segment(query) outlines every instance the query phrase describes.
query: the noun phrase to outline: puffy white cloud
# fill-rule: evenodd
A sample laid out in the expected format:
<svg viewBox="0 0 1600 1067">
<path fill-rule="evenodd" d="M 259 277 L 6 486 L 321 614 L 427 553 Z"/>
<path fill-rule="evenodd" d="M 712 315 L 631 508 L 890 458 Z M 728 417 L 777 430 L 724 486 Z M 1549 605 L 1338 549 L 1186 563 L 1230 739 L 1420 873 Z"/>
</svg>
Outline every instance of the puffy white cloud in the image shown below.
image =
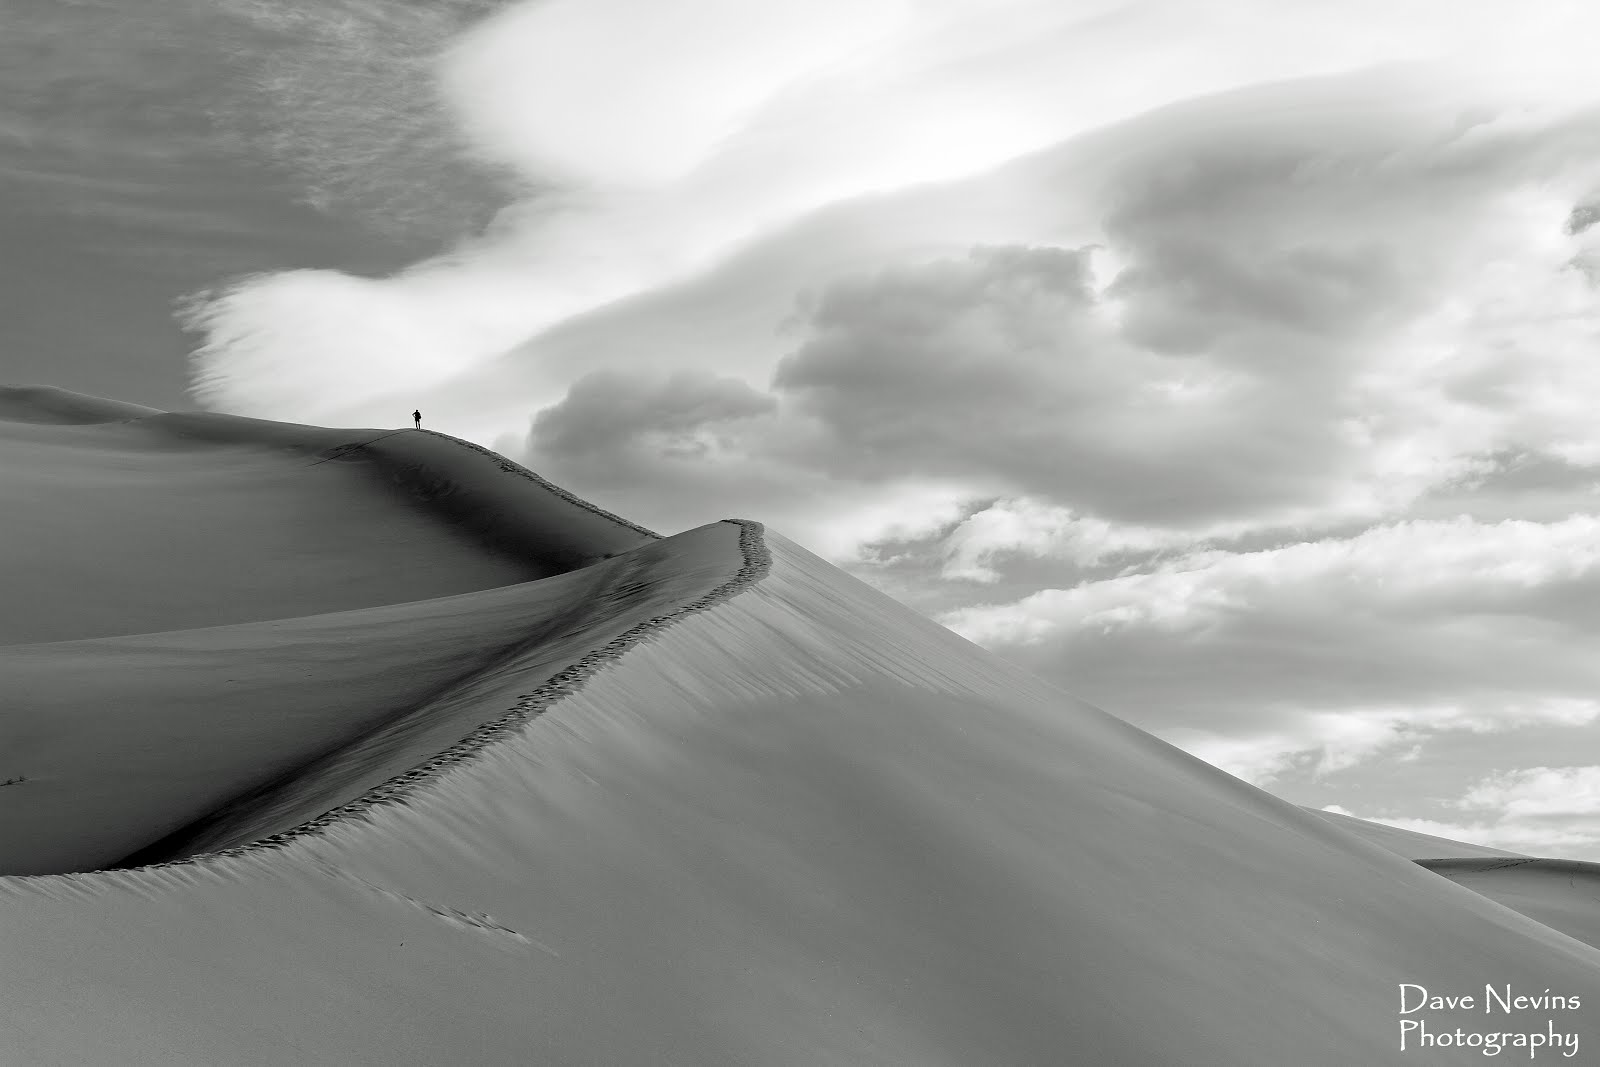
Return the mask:
<svg viewBox="0 0 1600 1067">
<path fill-rule="evenodd" d="M 1395 813 L 1358 816 L 1369 820 L 1414 831 L 1533 854 L 1592 860 L 1600 857 L 1600 765 L 1538 766 L 1495 772 L 1483 777 L 1459 796 L 1445 804 L 1428 805 L 1440 809 L 1440 818 L 1414 817 Z M 1480 813 L 1472 822 L 1451 818 L 1448 808 Z M 1571 708 L 1573 715 L 1585 714 L 1592 722 L 1596 708 Z M 1349 815 L 1357 814 L 1342 806 L 1332 805 L 1326 809 Z"/>
<path fill-rule="evenodd" d="M 1460 807 L 1499 809 L 1504 816 L 1512 818 L 1579 815 L 1600 816 L 1600 766 L 1587 765 L 1556 768 L 1541 766 L 1500 773 L 1486 778 L 1462 796 L 1457 803 Z M 1594 710 L 1589 708 L 1589 721 L 1594 718 Z"/>
<path fill-rule="evenodd" d="M 220 291 L 200 294 L 183 304 L 183 324 L 208 338 L 194 354 L 193 393 L 202 403 L 252 417 L 277 417 L 303 422 L 327 421 L 353 391 L 371 391 L 400 382 L 417 392 L 447 377 L 452 369 L 443 354 L 468 344 L 470 331 L 408 298 L 403 286 L 381 284 L 335 271 L 307 270 L 252 276 Z M 285 345 L 319 356 L 287 373 L 279 356 Z M 399 416 L 403 405 L 395 404 L 388 414 Z M 360 316 L 360 329 L 352 328 L 352 315 Z"/>
<path fill-rule="evenodd" d="M 1597 675 L 1590 652 L 1600 626 L 1600 516 L 1581 514 L 1556 522 L 1410 521 L 1337 538 L 1245 551 L 1206 549 L 1064 588 L 1034 593 L 1014 603 L 962 608 L 941 615 L 946 625 L 1239 776 L 1292 789 L 1340 774 L 1357 783 L 1368 765 L 1417 756 L 1443 736 L 1543 729 L 1537 745 L 1565 744 L 1561 731 L 1594 722 Z M 1506 751 L 1486 750 L 1457 757 L 1469 772 Z"/>
<path fill-rule="evenodd" d="M 1050 636 L 1144 628 L 1188 630 L 1225 623 L 1229 611 L 1289 618 L 1310 613 L 1326 615 L 1352 610 L 1364 616 L 1387 612 L 1427 613 L 1453 620 L 1459 612 L 1513 610 L 1523 602 L 1537 602 L 1537 590 L 1594 580 L 1600 559 L 1600 516 L 1582 514 L 1551 525 L 1512 519 L 1485 525 L 1463 517 L 1447 521 L 1410 521 L 1368 529 L 1353 537 L 1304 542 L 1252 552 L 1205 550 L 1163 563 L 1148 571 L 1122 575 L 1061 590 L 1043 590 L 1015 604 L 967 608 L 944 620 L 971 640 L 999 643 L 1032 643 Z"/>
<path fill-rule="evenodd" d="M 816 462 L 881 478 L 910 474 L 967 478 L 990 495 L 1016 494 L 1141 526 L 1329 525 L 1388 514 L 1443 486 L 1484 473 L 1488 455 L 1514 447 L 1583 458 L 1580 402 L 1593 368 L 1581 355 L 1600 332 L 1600 301 L 1587 275 L 1571 266 L 1586 244 L 1565 225 L 1578 189 L 1594 178 L 1600 124 L 1512 119 L 1453 129 L 1446 113 L 1388 117 L 1355 90 L 1331 93 L 1330 114 L 1310 117 L 1288 104 L 1258 108 L 1235 128 L 1154 142 L 1155 124 L 1107 172 L 1099 244 L 1081 247 L 984 247 L 960 257 L 899 266 L 833 283 L 807 309 L 805 342 L 779 363 L 773 387 L 832 431 L 832 445 Z M 1057 168 L 1037 164 L 1035 178 L 1047 181 Z"/>
<path fill-rule="evenodd" d="M 1192 546 L 1196 536 L 1188 531 L 1112 523 L 1103 519 L 1076 514 L 1072 509 L 1048 505 L 1027 497 L 1001 499 L 964 518 L 942 537 L 939 546 L 943 555 L 942 577 L 994 583 L 1000 576 L 995 564 L 1002 558 L 1024 555 L 1059 558 L 1090 567 L 1108 559 Z"/>
<path fill-rule="evenodd" d="M 1226 733 L 1175 726 L 1162 731 L 1167 740 L 1235 776 L 1266 787 L 1289 772 L 1298 770 L 1314 780 L 1353 769 L 1380 756 L 1403 763 L 1416 761 L 1428 739 L 1441 733 L 1496 734 L 1538 725 L 1566 727 L 1589 726 L 1600 718 L 1600 704 L 1575 697 L 1553 697 L 1533 700 L 1468 699 L 1459 704 L 1391 706 L 1344 705 L 1327 710 L 1307 710 L 1287 702 L 1274 710 L 1273 726 L 1258 732 L 1249 729 Z"/>
<path fill-rule="evenodd" d="M 483 149 L 528 172 L 599 185 L 654 185 L 681 178 L 701 165 L 778 93 L 872 44 L 904 22 L 911 12 L 903 0 L 821 0 L 799 5 L 778 0 L 679 0 L 669 6 L 626 0 L 544 0 L 513 5 L 460 40 L 447 56 L 442 71 L 445 87 Z"/>
</svg>

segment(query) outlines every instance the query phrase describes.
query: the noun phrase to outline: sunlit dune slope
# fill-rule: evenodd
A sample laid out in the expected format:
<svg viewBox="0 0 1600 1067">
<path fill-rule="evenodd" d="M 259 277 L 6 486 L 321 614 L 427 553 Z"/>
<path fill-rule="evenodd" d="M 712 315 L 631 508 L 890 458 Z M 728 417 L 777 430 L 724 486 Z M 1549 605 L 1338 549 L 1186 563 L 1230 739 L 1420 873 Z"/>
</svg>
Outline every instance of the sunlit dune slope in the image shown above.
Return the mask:
<svg viewBox="0 0 1600 1067">
<path fill-rule="evenodd" d="M 1006 664 L 755 523 L 722 522 L 667 539 L 640 538 L 611 559 L 528 584 L 308 618 L 149 636 L 128 659 L 93 640 L 12 650 L 53 717 L 76 717 L 49 753 L 70 776 L 71 738 L 123 714 L 126 746 L 140 745 L 139 716 L 161 716 L 167 678 L 145 678 L 142 702 L 85 704 L 48 655 L 77 656 L 106 693 L 147 654 L 195 657 L 192 703 L 209 697 L 219 724 L 196 761 L 250 763 L 250 752 L 226 753 L 233 699 L 223 670 L 203 665 L 220 642 L 283 640 L 305 663 L 320 631 L 383 670 L 329 669 L 327 689 L 380 687 L 431 661 L 442 673 L 376 701 L 405 711 L 378 724 L 335 709 L 354 735 L 267 787 L 191 820 L 157 849 L 175 862 L 113 871 L 0 879 L 0 950 L 15 976 L 0 1001 L 0 1057 L 23 1063 L 124 1064 L 1087 1064 L 1335 1067 L 1479 1062 L 1477 1051 L 1400 1049 L 1395 1000 L 1398 982 L 1469 993 L 1487 981 L 1600 1001 L 1600 951 L 1342 828 L 1230 777 Z M 292 735 L 326 728 L 302 690 L 255 711 Z M 519 475 L 489 482 L 504 515 L 546 488 Z M 295 669 L 263 652 L 253 686 L 284 684 Z M 1600 1037 L 1582 1014 L 1559 1020 L 1593 1051 Z M 33 781 L 0 787 L 0 805 L 18 802 Z M 128 774 L 102 749 L 95 777 Z M 445 662 L 459 654 L 464 677 L 441 682 Z M 1428 1019 L 1439 1030 L 1463 1021 L 1443 1012 Z"/>
</svg>

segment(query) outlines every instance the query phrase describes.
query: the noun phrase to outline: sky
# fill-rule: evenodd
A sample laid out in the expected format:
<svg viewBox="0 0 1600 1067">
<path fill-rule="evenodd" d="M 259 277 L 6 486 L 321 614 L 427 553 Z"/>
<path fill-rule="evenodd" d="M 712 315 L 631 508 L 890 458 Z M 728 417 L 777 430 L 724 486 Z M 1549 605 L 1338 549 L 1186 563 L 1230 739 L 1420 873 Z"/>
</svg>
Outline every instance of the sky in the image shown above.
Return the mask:
<svg viewBox="0 0 1600 1067">
<path fill-rule="evenodd" d="M 102 340 L 53 355 L 73 388 L 171 379 L 193 405 L 255 417 L 336 425 L 399 426 L 419 407 L 426 425 L 494 447 L 602 506 L 668 533 L 730 516 L 758 519 L 1009 660 L 1235 774 L 1295 802 L 1521 852 L 1600 860 L 1600 291 L 1600 83 L 1586 43 L 1600 38 L 1600 9 L 1582 0 L 560 0 L 326 4 L 227 1 L 171 23 L 116 77 L 149 91 L 151 55 L 218 42 L 212 83 L 161 88 L 193 135 L 110 156 L 82 194 L 106 214 L 163 185 L 131 166 L 206 174 L 233 199 L 185 230 L 183 252 L 125 274 L 163 297 L 143 345 Z M 21 182 L 48 136 L 49 99 L 0 130 L 0 181 Z M 97 146 L 148 111 L 84 123 L 80 139 Z M 37 330 L 55 337 L 79 318 L 66 311 Z"/>
</svg>

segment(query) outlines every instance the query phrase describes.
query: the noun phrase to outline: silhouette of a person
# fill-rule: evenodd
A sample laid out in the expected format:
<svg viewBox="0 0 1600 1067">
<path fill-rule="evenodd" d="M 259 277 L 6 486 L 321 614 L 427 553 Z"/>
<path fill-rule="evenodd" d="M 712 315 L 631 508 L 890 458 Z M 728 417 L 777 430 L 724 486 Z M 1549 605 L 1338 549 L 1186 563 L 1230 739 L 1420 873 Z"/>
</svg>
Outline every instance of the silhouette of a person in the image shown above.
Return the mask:
<svg viewBox="0 0 1600 1067">
<path fill-rule="evenodd" d="M 413 418 L 417 429 L 420 429 L 420 421 L 421 419 L 420 410 L 413 410 Z"/>
</svg>

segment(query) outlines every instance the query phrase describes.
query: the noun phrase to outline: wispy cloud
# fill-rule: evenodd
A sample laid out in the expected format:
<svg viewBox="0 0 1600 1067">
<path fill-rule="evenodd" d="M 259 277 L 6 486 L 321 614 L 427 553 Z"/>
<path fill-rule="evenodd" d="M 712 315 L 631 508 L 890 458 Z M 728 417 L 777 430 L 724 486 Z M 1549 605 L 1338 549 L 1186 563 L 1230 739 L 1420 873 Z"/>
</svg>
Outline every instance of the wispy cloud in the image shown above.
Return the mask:
<svg viewBox="0 0 1600 1067">
<path fill-rule="evenodd" d="M 1437 807 L 1461 811 L 1465 817 L 1420 818 L 1396 813 L 1359 815 L 1372 821 L 1428 834 L 1541 855 L 1591 858 L 1600 844 L 1600 766 L 1580 765 L 1556 767 L 1538 766 L 1488 774 L 1455 799 Z M 1357 814 L 1341 806 L 1331 805 L 1327 808 L 1346 815 Z"/>
<path fill-rule="evenodd" d="M 1520 10 L 1511 28 L 1528 49 L 1504 49 L 1506 4 L 1444 5 L 1373 5 L 1359 23 L 1314 5 L 1238 0 L 1201 5 L 1111 3 L 1068 11 L 1038 0 L 874 0 L 870 3 L 697 0 L 664 7 L 631 0 L 519 3 L 451 38 L 446 18 L 395 36 L 391 66 L 431 72 L 460 130 L 401 141 L 420 157 L 476 159 L 512 168 L 537 195 L 506 209 L 486 235 L 465 230 L 451 254 L 374 283 L 391 292 L 398 312 L 385 318 L 360 286 L 301 278 L 332 293 L 318 333 L 284 327 L 280 288 L 269 278 L 238 286 L 201 323 L 215 331 L 202 356 L 208 402 L 234 410 L 284 417 L 381 405 L 395 379 L 434 386 L 571 317 L 688 277 L 816 208 L 860 194 L 976 174 L 1021 155 L 1174 101 L 1277 79 L 1343 72 L 1380 64 L 1510 54 L 1516 71 L 1561 69 L 1567 35 Z M 352 209 L 404 174 L 423 177 L 403 153 L 349 151 L 382 123 L 355 105 L 376 83 L 331 96 L 332 70 L 370 67 L 365 51 L 357 63 L 278 65 L 270 83 L 281 160 Z M 429 342 L 395 364 L 384 358 L 381 338 L 416 328 Z M 316 53 L 334 55 L 338 41 L 371 41 L 373 34 L 332 35 Z M 526 400 L 537 407 L 556 399 L 548 382 Z M 904 231 L 901 242 L 915 246 L 922 237 L 923 218 Z M 428 97 L 400 118 L 440 111 Z"/>
</svg>

